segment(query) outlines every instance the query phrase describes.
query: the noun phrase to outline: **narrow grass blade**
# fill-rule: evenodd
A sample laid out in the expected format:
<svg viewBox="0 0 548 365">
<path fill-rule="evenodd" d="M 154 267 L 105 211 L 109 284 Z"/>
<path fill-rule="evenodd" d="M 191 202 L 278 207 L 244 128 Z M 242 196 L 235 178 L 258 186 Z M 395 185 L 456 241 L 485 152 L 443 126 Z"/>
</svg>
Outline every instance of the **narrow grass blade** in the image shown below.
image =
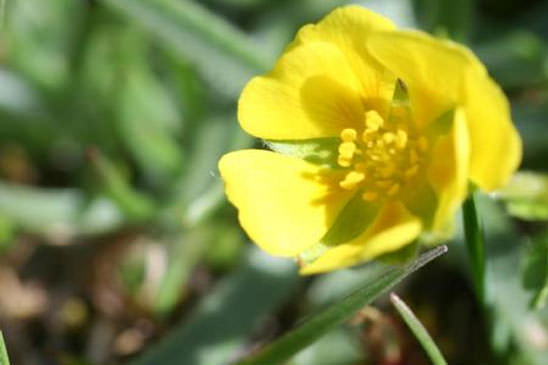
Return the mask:
<svg viewBox="0 0 548 365">
<path fill-rule="evenodd" d="M 545 233 L 533 238 L 531 247 L 529 249 L 526 254 L 526 263 L 522 279 L 523 287 L 528 290 L 534 293 L 531 302 L 531 308 L 538 310 L 542 309 L 545 306 L 548 299 L 548 232 Z"/>
<path fill-rule="evenodd" d="M 436 345 L 424 327 L 411 310 L 395 293 L 391 293 L 390 300 L 404 321 L 413 333 L 419 342 L 434 365 L 446 365 L 447 363 L 438 347 Z"/>
<path fill-rule="evenodd" d="M 3 334 L 0 330 L 0 365 L 10 365 L 10 363 L 3 335 Z"/>
<path fill-rule="evenodd" d="M 480 221 L 478 215 L 474 195 L 470 194 L 463 206 L 463 220 L 465 239 L 472 269 L 477 295 L 481 303 L 485 303 L 485 247 L 483 233 Z"/>
<path fill-rule="evenodd" d="M 264 348 L 258 353 L 242 361 L 240 365 L 248 365 L 255 364 L 259 365 L 280 364 L 287 360 L 301 350 L 314 342 L 329 331 L 349 318 L 357 311 L 391 289 L 404 278 L 429 262 L 447 251 L 447 246 L 438 246 L 425 253 L 412 263 L 406 266 L 389 268 L 382 274 L 373 278 L 362 287 L 345 298 L 322 311 L 300 326 Z"/>
<path fill-rule="evenodd" d="M 0 29 L 3 29 L 4 25 L 5 11 L 5 0 L 0 0 Z"/>
</svg>

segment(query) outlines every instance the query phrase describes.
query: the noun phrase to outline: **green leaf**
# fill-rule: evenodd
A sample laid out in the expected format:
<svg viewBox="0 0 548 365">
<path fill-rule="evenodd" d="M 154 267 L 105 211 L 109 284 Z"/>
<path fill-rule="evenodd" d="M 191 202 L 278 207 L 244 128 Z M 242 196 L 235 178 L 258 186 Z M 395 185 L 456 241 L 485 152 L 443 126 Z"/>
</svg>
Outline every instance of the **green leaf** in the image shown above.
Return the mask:
<svg viewBox="0 0 548 365">
<path fill-rule="evenodd" d="M 112 162 L 105 157 L 98 149 L 90 149 L 88 156 L 94 169 L 104 186 L 106 192 L 130 220 L 144 220 L 151 217 L 154 213 L 156 208 L 154 202 L 146 195 L 144 195 L 134 189 Z"/>
<path fill-rule="evenodd" d="M 256 354 L 251 356 L 240 363 L 242 365 L 258 364 L 262 365 L 283 363 L 304 348 L 311 344 L 329 331 L 349 318 L 362 307 L 369 304 L 416 270 L 447 251 L 447 246 L 439 246 L 425 253 L 412 263 L 406 266 L 389 268 L 380 275 L 371 279 L 361 288 L 322 311 L 298 327 L 264 348 Z"/>
<path fill-rule="evenodd" d="M 538 310 L 545 307 L 548 296 L 548 233 L 545 233 L 533 240 L 533 244 L 527 253 L 527 260 L 525 270 L 524 269 L 523 282 L 524 288 L 532 291 L 534 295 L 531 301 L 531 307 Z"/>
<path fill-rule="evenodd" d="M 82 25 L 81 18 L 84 8 L 84 3 L 67 0 L 53 0 L 46 2 L 39 0 L 24 0 L 26 1 L 8 2 L 7 7 L 7 14 L 5 28 L 1 32 L 9 35 L 10 50 L 6 53 L 10 64 L 18 71 L 25 75 L 27 79 L 50 91 L 57 92 L 69 81 L 70 71 L 68 55 L 70 54 L 72 38 Z"/>
<path fill-rule="evenodd" d="M 6 347 L 2 331 L 0 331 L 0 365 L 10 365 L 10 363 Z"/>
<path fill-rule="evenodd" d="M 253 247 L 241 268 L 219 283 L 197 306 L 194 311 L 171 333 L 132 363 L 140 365 L 173 364 L 173 363 L 214 365 L 229 363 L 240 351 L 251 331 L 270 313 L 277 309 L 290 295 L 294 290 L 298 277 L 295 263 L 288 260 L 273 258 Z"/>
<path fill-rule="evenodd" d="M 411 310 L 395 293 L 391 293 L 390 298 L 391 302 L 414 335 L 419 342 L 434 365 L 446 365 L 447 363 L 439 349 L 425 328 Z"/>
<path fill-rule="evenodd" d="M 480 221 L 478 215 L 474 198 L 474 193 L 471 193 L 464 203 L 462 212 L 466 246 L 467 246 L 469 261 L 471 265 L 477 295 L 481 303 L 485 303 L 485 247 L 483 233 Z"/>
<path fill-rule="evenodd" d="M 160 40 L 159 44 L 168 50 L 174 52 L 185 60 L 191 61 L 207 80 L 226 96 L 236 98 L 246 81 L 255 73 L 266 70 L 271 64 L 270 58 L 265 56 L 259 47 L 251 43 L 247 36 L 224 20 L 193 1 L 163 0 L 137 0 L 133 1 L 119 0 L 102 0 L 108 6 L 140 24 L 145 29 Z"/>
<path fill-rule="evenodd" d="M 163 181 L 167 181 L 177 175 L 182 166 L 181 146 L 177 142 L 176 137 L 167 126 L 177 120 L 175 107 L 169 102 L 170 97 L 162 87 L 159 82 L 146 73 L 137 70 L 128 73 L 121 93 L 119 109 L 120 131 L 126 145 L 137 161 L 152 178 L 158 178 Z"/>
<path fill-rule="evenodd" d="M 548 220 L 548 175 L 546 174 L 531 172 L 519 172 L 513 176 L 509 184 L 502 189 L 496 192 L 495 196 L 499 198 L 505 202 L 509 214 L 524 220 Z"/>
<path fill-rule="evenodd" d="M 108 232 L 120 226 L 123 222 L 122 213 L 108 200 L 100 197 L 87 203 L 83 192 L 78 189 L 56 189 L 36 188 L 4 183 L 0 182 L 0 214 L 10 221 L 14 225 L 21 228 L 25 231 L 43 235 L 53 241 L 64 240 L 79 234 L 98 234 Z"/>
<path fill-rule="evenodd" d="M 488 295 L 489 317 L 493 323 L 492 341 L 494 349 L 499 356 L 507 356 L 509 351 L 517 352 L 524 360 L 514 364 L 545 365 L 548 354 L 548 350 L 544 345 L 544 340 L 546 336 L 545 324 L 547 319 L 547 311 L 530 311 L 530 293 L 524 289 L 522 281 L 523 259 L 526 255 L 527 241 L 500 205 L 488 196 L 478 194 L 476 203 L 481 209 L 485 230 L 489 233 L 486 237 L 487 251 L 487 268 L 489 275 L 485 276 Z"/>
</svg>

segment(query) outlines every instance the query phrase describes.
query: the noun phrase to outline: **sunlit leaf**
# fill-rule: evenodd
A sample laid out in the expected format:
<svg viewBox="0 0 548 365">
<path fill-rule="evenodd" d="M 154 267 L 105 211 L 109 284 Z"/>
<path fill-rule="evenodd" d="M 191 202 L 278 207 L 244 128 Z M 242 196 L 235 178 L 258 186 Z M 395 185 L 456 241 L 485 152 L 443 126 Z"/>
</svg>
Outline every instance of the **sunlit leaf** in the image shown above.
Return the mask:
<svg viewBox="0 0 548 365">
<path fill-rule="evenodd" d="M 515 174 L 509 184 L 502 189 L 496 192 L 495 196 L 503 200 L 506 204 L 508 212 L 512 215 L 525 220 L 548 220 L 548 175 L 542 173 L 528 172 L 520 172 Z"/>
</svg>

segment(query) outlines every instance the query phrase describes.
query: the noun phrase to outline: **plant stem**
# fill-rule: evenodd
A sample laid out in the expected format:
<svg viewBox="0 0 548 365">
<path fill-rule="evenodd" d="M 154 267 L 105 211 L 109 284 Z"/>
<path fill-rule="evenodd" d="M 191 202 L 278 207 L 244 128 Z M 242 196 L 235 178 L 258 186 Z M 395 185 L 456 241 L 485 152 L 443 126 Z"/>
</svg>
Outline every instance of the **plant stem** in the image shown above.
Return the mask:
<svg viewBox="0 0 548 365">
<path fill-rule="evenodd" d="M 463 221 L 465 237 L 468 253 L 472 269 L 476 291 L 479 300 L 483 305 L 485 302 L 485 248 L 483 232 L 477 211 L 474 194 L 472 192 L 463 204 Z"/>
</svg>

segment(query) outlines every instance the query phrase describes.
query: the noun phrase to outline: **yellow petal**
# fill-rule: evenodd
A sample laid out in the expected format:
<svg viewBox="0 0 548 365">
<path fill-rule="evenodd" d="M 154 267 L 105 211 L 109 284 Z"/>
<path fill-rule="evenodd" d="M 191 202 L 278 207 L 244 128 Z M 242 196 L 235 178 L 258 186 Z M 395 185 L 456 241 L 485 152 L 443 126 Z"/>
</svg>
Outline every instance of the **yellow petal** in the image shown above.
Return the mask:
<svg viewBox="0 0 548 365">
<path fill-rule="evenodd" d="M 422 225 L 420 219 L 412 215 L 404 206 L 401 202 L 393 201 L 385 205 L 373 223 L 364 233 L 352 240 L 346 243 L 338 245 L 328 251 L 314 262 L 301 268 L 301 274 L 313 274 L 332 270 L 353 265 L 376 257 L 383 254 L 394 251 L 410 243 L 418 237 L 422 229 Z"/>
<path fill-rule="evenodd" d="M 393 95 L 395 84 L 395 79 L 392 73 L 388 71 L 374 58 L 370 54 L 366 47 L 366 43 L 370 34 L 379 31 L 386 31 L 395 29 L 395 25 L 388 19 L 371 11 L 359 6 L 351 5 L 334 10 L 317 24 L 307 25 L 301 29 L 291 47 L 301 44 L 319 41 L 332 43 L 340 49 L 347 59 L 353 70 L 357 74 L 362 86 L 364 101 L 367 109 L 376 109 L 384 116 L 389 102 Z"/>
<path fill-rule="evenodd" d="M 368 43 L 369 49 L 380 61 L 406 83 L 408 87 L 415 122 L 420 126 L 425 126 L 447 111 L 459 106 L 464 107 L 470 138 L 470 179 L 484 190 L 493 190 L 505 184 L 518 166 L 521 159 L 521 140 L 512 123 L 507 100 L 502 92 L 490 78 L 481 62 L 465 47 L 447 40 L 440 40 L 421 32 L 411 31 L 380 32 L 370 36 Z"/>
<path fill-rule="evenodd" d="M 465 107 L 471 144 L 470 179 L 483 190 L 492 191 L 505 185 L 521 162 L 522 152 L 522 146 L 520 137 L 511 120 L 510 109 L 506 98 L 498 86 L 487 76 L 471 72 L 467 86 L 467 103 Z"/>
<path fill-rule="evenodd" d="M 359 93 L 360 84 L 356 74 L 351 69 L 344 55 L 337 47 L 330 43 L 314 42 L 290 49 L 279 60 L 270 74 L 253 78 L 246 86 L 240 98 L 238 108 L 238 118 L 243 129 L 254 136 L 266 139 L 305 139 L 325 137 L 336 137 L 345 128 L 356 128 L 362 121 L 364 112 Z"/>
<path fill-rule="evenodd" d="M 454 118 L 452 126 L 452 131 L 448 134 L 437 138 L 432 151 L 431 161 L 427 171 L 428 179 L 437 196 L 438 204 L 433 220 L 432 229 L 435 231 L 443 231 L 450 220 L 467 195 L 468 177 L 470 152 L 469 143 L 469 138 L 467 130 L 466 117 L 463 108 L 457 108 L 454 113 Z"/>
<path fill-rule="evenodd" d="M 225 154 L 219 162 L 219 169 L 224 182 L 228 198 L 238 209 L 240 223 L 251 239 L 263 249 L 273 255 L 284 256 L 294 256 L 303 250 L 319 241 L 331 226 L 339 213 L 352 196 L 351 192 L 344 191 L 336 186 L 341 175 L 328 175 L 317 166 L 298 159 L 262 150 L 243 150 Z"/>
<path fill-rule="evenodd" d="M 453 108 L 458 102 L 463 100 L 465 79 L 468 68 L 473 67 L 483 68 L 478 62 L 473 62 L 473 56 L 466 48 L 450 41 L 437 39 L 425 33 L 417 31 L 395 31 L 393 32 L 381 32 L 372 34 L 368 41 L 368 48 L 372 54 L 406 84 L 409 94 L 411 106 L 415 121 L 420 126 L 424 126 L 433 121 L 445 112 Z"/>
</svg>

